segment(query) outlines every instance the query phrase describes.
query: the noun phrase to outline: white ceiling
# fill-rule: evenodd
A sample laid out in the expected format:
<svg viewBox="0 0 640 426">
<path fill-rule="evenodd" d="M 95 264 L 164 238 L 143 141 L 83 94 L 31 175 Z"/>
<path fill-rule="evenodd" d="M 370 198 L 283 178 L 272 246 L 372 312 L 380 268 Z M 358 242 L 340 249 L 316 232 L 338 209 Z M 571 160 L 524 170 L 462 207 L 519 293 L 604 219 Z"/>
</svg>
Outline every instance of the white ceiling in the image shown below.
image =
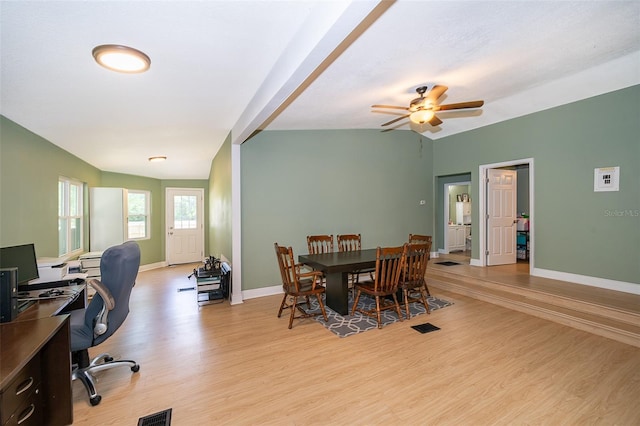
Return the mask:
<svg viewBox="0 0 640 426">
<path fill-rule="evenodd" d="M 414 130 L 433 140 L 640 83 L 640 1 L 353 1 L 7 1 L 1 0 L 1 36 L 0 113 L 100 169 L 163 179 L 207 179 L 214 155 L 231 131 L 232 143 L 240 143 L 257 130 L 324 129 L 376 129 L 400 112 L 371 110 L 371 104 L 409 105 L 417 86 L 439 84 L 450 87 L 442 100 L 446 103 L 483 99 L 486 103 L 479 113 L 443 112 L 438 115 L 445 122 L 438 127 L 410 125 L 404 119 L 395 128 Z M 151 70 L 141 75 L 118 74 L 103 69 L 94 62 L 90 51 L 99 44 L 124 44 L 142 50 L 152 58 Z M 148 156 L 167 155 L 165 163 L 148 163 Z"/>
</svg>

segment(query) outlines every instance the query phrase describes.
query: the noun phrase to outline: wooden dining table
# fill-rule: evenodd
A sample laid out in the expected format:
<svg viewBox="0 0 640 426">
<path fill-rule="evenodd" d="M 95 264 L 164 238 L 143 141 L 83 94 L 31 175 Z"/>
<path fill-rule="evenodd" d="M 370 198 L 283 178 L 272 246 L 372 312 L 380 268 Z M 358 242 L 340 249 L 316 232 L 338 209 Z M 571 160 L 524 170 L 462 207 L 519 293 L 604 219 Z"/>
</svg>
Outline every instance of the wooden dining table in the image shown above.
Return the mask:
<svg viewBox="0 0 640 426">
<path fill-rule="evenodd" d="M 315 269 L 323 272 L 326 278 L 326 305 L 336 312 L 342 315 L 348 315 L 348 280 L 349 272 L 371 268 L 375 268 L 376 262 L 377 249 L 364 249 L 357 251 L 334 252 L 319 254 L 306 254 L 298 256 L 298 261 Z"/>
</svg>

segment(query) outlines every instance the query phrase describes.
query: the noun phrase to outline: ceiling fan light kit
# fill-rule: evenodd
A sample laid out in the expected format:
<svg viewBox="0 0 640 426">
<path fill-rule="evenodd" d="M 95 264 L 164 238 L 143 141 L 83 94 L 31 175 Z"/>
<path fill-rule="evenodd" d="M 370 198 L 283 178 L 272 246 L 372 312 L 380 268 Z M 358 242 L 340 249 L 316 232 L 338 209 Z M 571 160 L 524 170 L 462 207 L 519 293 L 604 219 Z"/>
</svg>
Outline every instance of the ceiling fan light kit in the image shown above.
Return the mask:
<svg viewBox="0 0 640 426">
<path fill-rule="evenodd" d="M 111 44 L 97 46 L 93 49 L 92 54 L 97 63 L 107 69 L 118 72 L 127 73 L 141 73 L 146 71 L 150 68 L 151 60 L 146 54 L 136 49 L 127 46 Z"/>
<path fill-rule="evenodd" d="M 372 105 L 372 108 L 388 108 L 405 110 L 409 113 L 382 124 L 382 126 L 387 126 L 408 117 L 412 123 L 421 124 L 428 123 L 433 126 L 439 126 L 443 121 L 435 115 L 436 111 L 457 109 L 478 108 L 484 105 L 484 101 L 480 100 L 452 104 L 438 105 L 437 101 L 449 87 L 441 85 L 434 85 L 425 97 L 428 89 L 427 85 L 416 88 L 419 97 L 412 100 L 408 107 L 389 105 Z"/>
<path fill-rule="evenodd" d="M 431 110 L 424 109 L 420 109 L 410 114 L 410 117 L 409 117 L 411 121 L 417 124 L 423 124 L 429 121 L 434 117 L 435 113 Z"/>
</svg>

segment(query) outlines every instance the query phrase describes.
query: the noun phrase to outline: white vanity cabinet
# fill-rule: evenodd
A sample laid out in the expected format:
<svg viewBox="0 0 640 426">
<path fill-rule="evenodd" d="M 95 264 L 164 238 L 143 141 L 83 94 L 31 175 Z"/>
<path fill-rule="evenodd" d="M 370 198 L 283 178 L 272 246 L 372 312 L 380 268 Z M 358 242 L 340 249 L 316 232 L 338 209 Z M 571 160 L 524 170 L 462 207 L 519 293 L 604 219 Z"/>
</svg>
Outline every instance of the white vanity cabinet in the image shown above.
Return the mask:
<svg viewBox="0 0 640 426">
<path fill-rule="evenodd" d="M 470 235 L 471 229 L 471 225 L 448 225 L 448 252 L 457 251 L 464 251 L 466 246 L 466 238 Z"/>
</svg>

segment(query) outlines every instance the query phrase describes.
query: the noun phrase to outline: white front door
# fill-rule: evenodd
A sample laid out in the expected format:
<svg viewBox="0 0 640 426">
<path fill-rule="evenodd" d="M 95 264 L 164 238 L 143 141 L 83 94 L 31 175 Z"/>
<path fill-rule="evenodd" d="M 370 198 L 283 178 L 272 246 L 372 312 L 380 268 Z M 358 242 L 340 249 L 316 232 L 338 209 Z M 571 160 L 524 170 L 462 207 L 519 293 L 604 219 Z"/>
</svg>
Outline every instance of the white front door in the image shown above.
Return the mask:
<svg viewBox="0 0 640 426">
<path fill-rule="evenodd" d="M 198 262 L 202 262 L 204 258 L 204 222 L 203 217 L 204 189 L 189 189 L 167 188 L 166 193 L 166 257 L 168 265 Z"/>
<path fill-rule="evenodd" d="M 517 221 L 516 217 L 517 201 L 517 172 L 513 170 L 489 169 L 487 179 L 487 265 L 516 264 L 516 239 Z"/>
</svg>

